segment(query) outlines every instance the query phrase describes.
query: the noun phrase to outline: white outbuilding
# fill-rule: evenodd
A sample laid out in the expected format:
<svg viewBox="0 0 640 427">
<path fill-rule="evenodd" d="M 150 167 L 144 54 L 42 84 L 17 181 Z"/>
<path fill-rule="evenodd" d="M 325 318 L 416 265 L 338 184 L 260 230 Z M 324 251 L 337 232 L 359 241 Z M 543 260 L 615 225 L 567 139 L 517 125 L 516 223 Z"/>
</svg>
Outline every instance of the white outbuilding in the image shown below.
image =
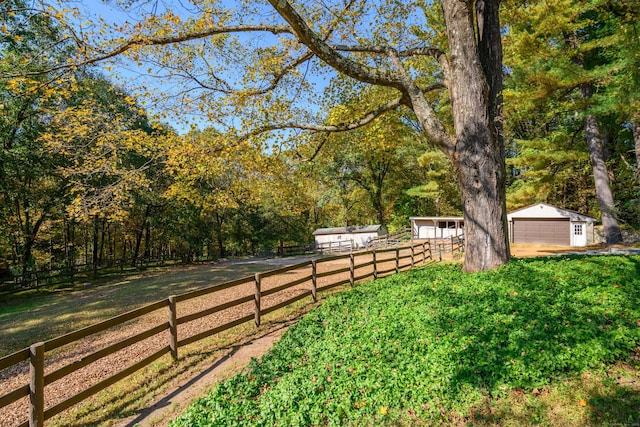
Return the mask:
<svg viewBox="0 0 640 427">
<path fill-rule="evenodd" d="M 358 226 L 353 226 L 330 228 L 321 228 L 314 231 L 314 237 L 317 250 L 318 249 L 333 251 L 339 251 L 345 249 L 353 249 L 365 247 L 370 240 L 387 234 L 387 230 L 384 226 L 377 224 L 378 225 Z"/>
<path fill-rule="evenodd" d="M 464 234 L 464 221 L 463 217 L 452 216 L 450 217 L 410 217 L 412 234 L 414 238 L 418 239 L 449 238 L 453 236 L 459 236 Z"/>
<path fill-rule="evenodd" d="M 543 203 L 538 203 L 533 205 L 512 211 L 507 214 L 509 235 L 511 243 L 545 244 L 563 246 L 585 246 L 594 242 L 594 228 L 595 218 L 570 210 Z M 455 217 L 410 217 L 412 234 L 414 239 L 432 239 L 449 238 L 453 236 L 460 236 L 464 234 L 464 217 Z"/>
<path fill-rule="evenodd" d="M 572 211 L 544 203 L 539 203 L 512 211 L 507 216 L 511 243 L 523 243 L 544 244 L 566 246 L 585 246 L 594 242 L 594 226 L 595 218 Z"/>
</svg>

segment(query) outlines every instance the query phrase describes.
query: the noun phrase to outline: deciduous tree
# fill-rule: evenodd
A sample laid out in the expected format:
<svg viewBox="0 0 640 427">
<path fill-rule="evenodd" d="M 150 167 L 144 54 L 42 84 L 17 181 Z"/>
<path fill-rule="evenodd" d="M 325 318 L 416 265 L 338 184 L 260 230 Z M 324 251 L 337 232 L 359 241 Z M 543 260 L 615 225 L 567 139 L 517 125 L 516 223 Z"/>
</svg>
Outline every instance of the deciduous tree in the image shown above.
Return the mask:
<svg viewBox="0 0 640 427">
<path fill-rule="evenodd" d="M 281 129 L 299 129 L 313 131 L 345 131 L 363 126 L 384 113 L 402 107 L 408 108 L 415 116 L 426 136 L 450 158 L 457 175 L 462 197 L 466 228 L 465 270 L 474 271 L 494 268 L 509 261 L 509 249 L 506 235 L 505 172 L 499 129 L 501 80 L 501 45 L 498 12 L 499 0 L 470 1 L 442 0 L 435 13 L 430 2 L 415 2 L 411 4 L 354 0 L 315 4 L 268 0 L 269 10 L 261 3 L 245 2 L 234 8 L 194 1 L 191 16 L 169 9 L 155 11 L 130 24 L 117 28 L 116 37 L 107 37 L 111 33 L 87 35 L 88 30 L 72 33 L 79 47 L 78 65 L 103 61 L 125 53 L 135 61 L 151 60 L 151 70 L 174 79 L 188 80 L 190 89 L 182 92 L 182 105 L 204 103 L 208 107 L 200 109 L 220 124 L 236 125 L 236 134 L 253 134 Z M 306 72 L 333 70 L 359 82 L 388 89 L 387 99 L 372 111 L 347 123 L 314 122 L 315 114 L 298 101 L 314 100 Z M 429 93 L 447 87 L 452 106 L 454 129 L 447 129 L 437 112 L 437 105 Z M 425 17 L 442 16 L 446 28 L 439 28 Z M 417 57 L 429 59 L 430 68 L 415 67 Z M 58 17 L 59 11 L 45 7 L 42 11 Z M 265 34 L 259 41 L 250 34 Z M 426 69 L 435 71 L 428 76 L 421 74 Z"/>
</svg>

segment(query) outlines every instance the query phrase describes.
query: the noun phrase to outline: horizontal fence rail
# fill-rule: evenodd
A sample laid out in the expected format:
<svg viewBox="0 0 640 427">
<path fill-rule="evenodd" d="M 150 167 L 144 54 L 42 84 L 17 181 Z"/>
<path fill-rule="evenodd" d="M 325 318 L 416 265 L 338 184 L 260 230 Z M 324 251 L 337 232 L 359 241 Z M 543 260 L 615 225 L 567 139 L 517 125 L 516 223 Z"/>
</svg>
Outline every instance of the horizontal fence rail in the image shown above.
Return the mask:
<svg viewBox="0 0 640 427">
<path fill-rule="evenodd" d="M 78 281 L 89 280 L 92 276 L 88 273 L 102 273 L 112 271 L 124 271 L 124 269 L 140 269 L 177 263 L 183 263 L 184 261 L 180 256 L 175 257 L 158 257 L 156 258 L 146 257 L 111 259 L 103 260 L 96 264 L 91 263 L 51 266 L 53 267 L 32 270 L 25 273 L 15 274 L 8 273 L 5 277 L 0 277 L 0 291 L 16 291 L 25 289 L 36 288 L 61 284 L 71 281 Z"/>
<path fill-rule="evenodd" d="M 427 241 L 402 247 L 355 252 L 308 261 L 175 296 L 150 304 L 98 323 L 23 349 L 0 359 L 0 371 L 25 363 L 29 364 L 29 383 L 20 386 L 0 396 L 0 411 L 5 407 L 23 398 L 29 397 L 29 419 L 18 426 L 42 426 L 46 420 L 77 404 L 150 364 L 167 354 L 177 361 L 178 349 L 252 320 L 259 326 L 263 316 L 310 296 L 313 302 L 317 301 L 317 292 L 348 284 L 352 286 L 357 282 L 398 272 L 433 259 L 431 244 Z M 99 381 L 78 393 L 54 405 L 47 405 L 44 387 L 121 350 L 162 333 L 168 334 L 168 342 L 160 348 L 152 350 L 142 359 Z M 133 321 L 160 310 L 167 310 L 168 320 L 104 347 L 45 374 L 45 359 L 46 353 L 115 327 L 126 327 L 125 323 Z M 240 313 L 233 318 L 226 318 L 224 323 L 186 337 L 179 337 L 180 326 L 229 309 L 245 305 L 250 308 L 252 302 L 252 313 Z M 210 306 L 197 312 L 180 315 L 178 311 L 179 304 L 189 300 L 220 293 L 232 289 L 236 297 L 228 301 Z M 283 300 L 265 307 L 271 296 L 288 292 Z M 292 278 L 274 286 L 267 283 L 271 277 L 286 278 L 290 273 Z M 451 239 L 451 250 L 462 250 L 463 239 Z M 345 260 L 349 266 L 344 267 Z"/>
</svg>

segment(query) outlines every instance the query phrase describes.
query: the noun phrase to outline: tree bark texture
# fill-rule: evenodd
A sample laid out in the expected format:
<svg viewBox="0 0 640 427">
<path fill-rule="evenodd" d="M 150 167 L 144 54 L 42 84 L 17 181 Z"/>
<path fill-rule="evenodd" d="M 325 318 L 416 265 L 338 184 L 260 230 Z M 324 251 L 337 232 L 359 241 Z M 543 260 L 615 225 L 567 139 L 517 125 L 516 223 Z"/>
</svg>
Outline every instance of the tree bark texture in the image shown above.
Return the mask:
<svg viewBox="0 0 640 427">
<path fill-rule="evenodd" d="M 601 217 L 607 246 L 622 243 L 622 234 L 617 219 L 615 205 L 605 161 L 597 118 L 590 114 L 586 116 L 584 125 L 586 137 L 586 141 L 589 149 L 591 163 L 593 171 L 596 194 L 601 212 Z"/>
<path fill-rule="evenodd" d="M 491 110 L 498 111 L 496 101 L 490 102 L 488 80 L 481 63 L 471 11 L 467 3 L 457 0 L 441 0 L 450 47 L 449 67 L 450 71 L 449 85 L 456 136 L 455 150 L 452 156 L 452 162 L 457 173 L 462 198 L 465 223 L 465 271 L 481 271 L 495 268 L 508 262 L 510 256 L 506 224 L 505 167 L 502 155 L 503 151 L 492 118 Z M 483 37 L 488 37 L 488 27 L 496 24 L 498 1 L 485 1 L 486 6 L 495 7 L 494 17 L 485 15 Z M 495 97 L 502 84 L 494 86 Z"/>
</svg>

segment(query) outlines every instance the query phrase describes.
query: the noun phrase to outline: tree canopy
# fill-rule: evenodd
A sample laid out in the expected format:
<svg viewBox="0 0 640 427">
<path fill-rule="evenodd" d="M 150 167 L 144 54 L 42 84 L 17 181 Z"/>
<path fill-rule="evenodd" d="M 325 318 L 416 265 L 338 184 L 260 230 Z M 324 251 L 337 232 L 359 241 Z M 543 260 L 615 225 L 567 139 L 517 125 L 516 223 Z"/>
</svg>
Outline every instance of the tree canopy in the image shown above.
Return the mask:
<svg viewBox="0 0 640 427">
<path fill-rule="evenodd" d="M 632 1 L 566 0 L 552 7 L 545 2 L 504 2 L 499 17 L 500 0 L 464 2 L 454 0 L 398 2 L 354 0 L 308 1 L 106 1 L 118 14 L 98 18 L 90 4 L 13 0 L 2 3 L 0 90 L 2 232 L 1 255 L 17 272 L 53 263 L 74 264 L 84 248 L 85 261 L 120 256 L 178 255 L 186 259 L 261 251 L 279 245 L 307 243 L 314 228 L 355 222 L 388 224 L 392 228 L 406 227 L 410 215 L 462 214 L 465 218 L 467 272 L 495 268 L 510 259 L 505 210 L 543 200 L 590 214 L 609 211 L 625 228 L 638 225 L 640 125 L 638 121 L 638 12 Z M 610 209 L 600 205 L 586 141 L 586 118 L 593 116 L 601 138 L 602 156 L 615 202 Z M 505 46 L 503 69 L 502 34 Z"/>
</svg>

